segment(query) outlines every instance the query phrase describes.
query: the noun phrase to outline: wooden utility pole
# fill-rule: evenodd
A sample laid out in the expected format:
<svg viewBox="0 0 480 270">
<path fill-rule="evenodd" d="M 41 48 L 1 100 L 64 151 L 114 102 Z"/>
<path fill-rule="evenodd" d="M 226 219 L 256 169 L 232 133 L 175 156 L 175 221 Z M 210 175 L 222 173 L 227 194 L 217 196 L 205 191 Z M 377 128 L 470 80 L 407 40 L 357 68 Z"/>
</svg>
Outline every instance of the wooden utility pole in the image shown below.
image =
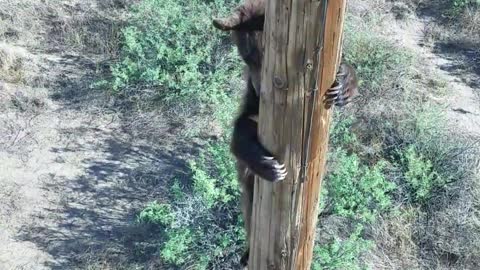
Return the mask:
<svg viewBox="0 0 480 270">
<path fill-rule="evenodd" d="M 255 182 L 254 202 L 251 228 L 249 270 L 309 270 L 311 266 L 321 183 L 324 175 L 328 142 L 328 133 L 330 118 L 330 111 L 323 103 L 324 94 L 334 81 L 341 54 L 341 41 L 346 0 L 295 0 L 268 0 L 266 6 L 266 16 L 264 32 L 265 49 L 260 104 L 259 134 L 263 144 L 286 164 L 288 171 L 287 179 L 280 183 L 271 183 L 257 178 Z"/>
</svg>

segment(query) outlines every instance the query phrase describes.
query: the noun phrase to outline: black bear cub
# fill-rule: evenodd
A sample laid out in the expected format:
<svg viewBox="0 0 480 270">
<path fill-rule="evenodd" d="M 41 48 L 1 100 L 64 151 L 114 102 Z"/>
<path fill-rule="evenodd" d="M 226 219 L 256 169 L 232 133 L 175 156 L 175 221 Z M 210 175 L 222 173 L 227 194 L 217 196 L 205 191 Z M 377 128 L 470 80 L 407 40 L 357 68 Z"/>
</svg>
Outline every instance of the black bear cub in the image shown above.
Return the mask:
<svg viewBox="0 0 480 270">
<path fill-rule="evenodd" d="M 257 134 L 257 119 L 259 112 L 259 97 L 264 46 L 262 37 L 265 17 L 265 0 L 246 0 L 246 2 L 235 9 L 229 17 L 221 19 L 215 19 L 212 24 L 217 28 L 224 31 L 231 31 L 233 41 L 236 45 L 241 56 L 247 66 L 247 89 L 242 107 L 234 125 L 233 137 L 231 144 L 231 150 L 237 161 L 238 178 L 242 188 L 242 207 L 247 235 L 247 244 L 250 236 L 250 227 L 253 197 L 254 174 L 268 181 L 275 182 L 285 179 L 287 172 L 285 166 L 278 161 L 259 141 Z M 328 91 L 324 100 L 327 105 L 345 106 L 357 94 L 357 81 L 354 69 L 350 65 L 342 63 L 335 83 Z M 244 266 L 248 261 L 248 249 L 241 261 Z"/>
</svg>

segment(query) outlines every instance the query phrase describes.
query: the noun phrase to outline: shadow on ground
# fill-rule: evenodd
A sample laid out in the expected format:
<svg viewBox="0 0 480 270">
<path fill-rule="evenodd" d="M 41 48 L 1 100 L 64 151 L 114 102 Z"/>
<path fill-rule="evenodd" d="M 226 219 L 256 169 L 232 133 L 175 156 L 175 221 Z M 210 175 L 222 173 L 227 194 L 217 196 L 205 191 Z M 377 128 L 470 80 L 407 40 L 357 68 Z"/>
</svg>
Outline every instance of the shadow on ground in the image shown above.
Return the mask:
<svg viewBox="0 0 480 270">
<path fill-rule="evenodd" d="M 440 68 L 448 72 L 452 75 L 462 79 L 464 83 L 465 83 L 474 89 L 480 89 L 480 50 L 476 50 L 469 46 L 466 47 L 455 44 L 444 42 L 439 42 L 435 44 L 434 51 L 437 54 L 451 61 L 450 64 L 441 66 Z"/>
<path fill-rule="evenodd" d="M 477 38 L 472 37 L 468 38 L 459 36 L 462 30 L 463 25 L 452 22 L 452 15 L 446 15 L 451 14 L 453 7 L 451 1 L 430 0 L 421 2 L 417 8 L 416 12 L 419 17 L 428 21 L 432 21 L 441 26 L 445 26 L 452 30 L 451 37 L 444 39 L 436 40 L 434 46 L 434 53 L 446 59 L 452 62 L 439 67 L 460 79 L 467 85 L 476 90 L 480 88 L 480 45 Z"/>
<path fill-rule="evenodd" d="M 88 87 L 95 78 L 91 71 L 94 64 L 92 60 L 78 56 L 66 55 L 57 59 L 51 59 L 51 65 L 61 70 L 52 84 L 56 89 L 51 97 L 61 105 L 57 113 L 65 117 L 63 126 L 57 131 L 59 134 L 58 145 L 50 149 L 57 156 L 56 162 L 67 169 L 74 167 L 75 177 L 66 177 L 53 174 L 42 175 L 43 188 L 51 201 L 50 206 L 40 210 L 37 216 L 32 217 L 32 222 L 22 227 L 17 236 L 18 240 L 32 242 L 40 249 L 50 254 L 54 259 L 45 266 L 52 269 L 68 269 L 94 267 L 94 269 L 118 268 L 133 264 L 137 264 L 143 268 L 159 268 L 153 258 L 158 251 L 158 231 L 136 224 L 135 217 L 145 204 L 155 199 L 168 197 L 168 191 L 174 179 L 188 179 L 186 160 L 200 147 L 188 141 L 183 141 L 166 130 L 157 134 L 155 142 L 139 138 L 129 133 L 131 114 L 115 112 L 106 105 L 108 100 L 102 93 L 93 91 Z"/>
</svg>

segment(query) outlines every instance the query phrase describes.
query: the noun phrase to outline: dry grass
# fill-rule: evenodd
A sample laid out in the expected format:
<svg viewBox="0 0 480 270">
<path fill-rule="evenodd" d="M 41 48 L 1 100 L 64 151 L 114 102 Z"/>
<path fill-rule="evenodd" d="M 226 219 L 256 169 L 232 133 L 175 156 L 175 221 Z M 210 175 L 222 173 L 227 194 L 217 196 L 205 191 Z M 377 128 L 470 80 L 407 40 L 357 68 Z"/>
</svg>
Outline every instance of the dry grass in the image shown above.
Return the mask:
<svg viewBox="0 0 480 270">
<path fill-rule="evenodd" d="M 425 32 L 427 38 L 437 42 L 448 43 L 458 48 L 477 50 L 480 46 L 480 10 L 479 6 L 473 6 L 465 8 L 463 11 L 453 12 L 451 7 L 453 6 L 444 1 L 428 0 L 430 1 L 422 1 L 416 4 L 417 9 L 421 10 L 427 14 L 427 18 L 432 18 L 430 26 Z"/>
<path fill-rule="evenodd" d="M 373 269 L 478 269 L 480 261 L 480 172 L 478 168 L 478 157 L 479 151 L 478 146 L 470 151 L 464 152 L 463 164 L 457 166 L 463 166 L 465 174 L 452 184 L 447 185 L 444 190 L 437 190 L 432 198 L 424 205 L 414 207 L 408 206 L 399 198 L 396 214 L 380 218 L 372 228 L 371 236 L 376 244 L 374 249 L 367 255 L 365 259 Z"/>
<path fill-rule="evenodd" d="M 458 35 L 461 39 L 459 41 L 465 44 L 470 48 L 478 50 L 480 53 L 480 9 L 473 9 L 469 8 L 463 13 L 456 24 L 458 30 L 460 30 L 460 33 L 456 32 L 457 33 L 451 33 L 452 36 Z"/>
<path fill-rule="evenodd" d="M 428 258 L 437 258 L 437 264 L 456 269 L 478 269 L 480 265 L 480 178 L 479 162 L 480 150 L 478 143 L 466 147 L 463 151 L 460 152 L 461 157 L 457 162 L 457 166 L 463 171 L 463 175 L 456 181 L 450 185 L 442 192 L 437 193 L 429 202 L 424 209 L 424 215 L 417 222 L 417 226 L 424 230 L 419 232 L 417 241 L 422 245 L 422 256 L 425 261 L 429 262 Z"/>
<path fill-rule="evenodd" d="M 455 46 L 473 49 L 478 49 L 480 46 L 480 5 L 472 5 L 461 10 L 454 11 L 453 0 L 446 1 L 442 0 L 400 0 L 398 1 L 389 1 L 388 5 L 388 11 L 394 14 L 396 19 L 403 20 L 410 18 L 414 15 L 418 15 L 430 23 L 425 31 L 425 37 L 428 45 L 429 40 L 431 45 L 436 42 L 447 42 L 455 44 Z"/>
<path fill-rule="evenodd" d="M 473 36 L 480 37 L 480 10 L 475 10 L 471 8 L 468 8 L 461 17 L 459 23 L 464 26 L 465 31 L 466 31 L 471 34 L 472 38 Z"/>
<path fill-rule="evenodd" d="M 116 8 L 116 4 L 108 4 L 102 1 L 67 1 L 71 2 L 62 9 L 58 9 L 52 20 L 52 26 L 50 30 L 49 37 L 50 46 L 71 51 L 75 51 L 85 54 L 87 53 L 108 56 L 114 56 L 117 54 L 120 31 L 123 25 L 124 15 L 125 10 Z M 125 3 L 118 6 L 125 7 Z"/>
<path fill-rule="evenodd" d="M 58 7 L 58 1 L 47 0 L 45 1 L 19 0 L 3 0 L 1 4 L 2 8 L 0 11 L 0 38 L 6 42 L 19 44 L 19 45 L 32 47 L 45 42 L 43 34 L 48 28 L 48 26 L 45 21 L 41 19 L 43 16 L 51 14 L 52 10 L 52 7 Z"/>
<path fill-rule="evenodd" d="M 41 48 L 61 53 L 94 54 L 103 58 L 116 57 L 119 31 L 125 18 L 125 7 L 136 0 L 47 0 L 43 1 L 25 0 L 2 0 L 0 14 L 0 51 L 0 112 L 11 111 L 0 116 L 0 134 L 6 135 L 0 138 L 0 145 L 9 146 L 23 144 L 31 138 L 31 119 L 42 100 L 37 102 L 31 87 L 38 72 L 30 48 Z M 376 247 L 363 259 L 374 269 L 480 269 L 480 174 L 478 170 L 477 145 L 472 144 L 471 149 L 443 153 L 443 159 L 452 159 L 443 167 L 455 174 L 460 170 L 464 172 L 455 181 L 439 191 L 425 206 L 407 206 L 401 193 L 396 196 L 397 214 L 380 217 L 368 232 Z M 378 86 L 378 91 L 363 91 L 364 96 L 356 106 L 347 109 L 348 114 L 355 113 L 360 119 L 356 126 L 359 139 L 363 142 L 362 155 L 373 161 L 392 154 L 391 150 L 416 138 L 416 134 L 401 129 L 413 118 L 418 105 L 432 99 L 429 89 L 444 89 L 445 83 L 435 75 L 421 71 L 415 76 L 400 67 L 390 71 L 389 80 Z M 393 1 L 377 0 L 359 0 L 350 5 L 350 11 L 358 16 L 359 21 L 369 20 L 373 23 L 379 23 L 374 32 L 379 35 L 386 35 L 396 19 L 409 19 L 423 7 L 438 7 L 438 1 L 416 0 Z M 440 41 L 447 41 L 478 50 L 480 42 L 480 10 L 468 9 L 452 24 L 430 23 L 425 32 L 427 45 L 433 47 Z M 161 114 L 156 111 L 124 118 L 126 127 L 135 131 L 134 136 L 150 139 L 166 134 L 171 126 Z M 119 254 L 113 249 L 88 252 L 76 259 L 85 269 L 121 269 L 123 254 Z M 325 228 L 318 237 L 325 242 L 335 235 L 345 236 L 352 225 L 337 217 L 321 220 Z M 186 119 L 190 119 L 190 112 L 180 110 L 174 112 Z M 217 126 L 213 125 L 205 136 L 217 136 Z M 186 127 L 193 127 L 199 124 L 187 122 Z M 392 176 L 401 185 L 401 176 Z M 359 25 L 365 29 L 373 25 Z M 437 149 L 444 146 L 437 144 Z"/>
<path fill-rule="evenodd" d="M 24 79 L 25 75 L 24 66 L 26 61 L 29 57 L 28 52 L 24 49 L 20 47 L 13 46 L 5 43 L 0 43 L 0 79 L 6 82 L 11 83 L 21 83 Z"/>
<path fill-rule="evenodd" d="M 387 218 L 383 217 L 378 220 L 372 229 L 372 237 L 376 243 L 375 247 L 365 258 L 369 265 L 373 269 L 420 269 L 420 260 L 418 256 L 419 247 L 414 240 L 417 229 L 415 224 L 419 209 L 405 207 L 407 208 L 400 209 L 399 214 Z"/>
<path fill-rule="evenodd" d="M 7 42 L 31 48 L 46 48 L 64 51 L 100 54 L 110 56 L 115 54 L 118 47 L 118 37 L 126 11 L 126 7 L 137 0 L 60 0 L 35 1 L 31 0 L 3 0 L 0 15 L 0 38 Z"/>
<path fill-rule="evenodd" d="M 445 110 L 442 106 L 448 90 L 446 81 L 430 67 L 428 61 L 424 59 L 412 64 L 413 68 L 406 71 L 401 69 L 393 71 L 400 76 L 388 76 L 389 80 L 379 86 L 379 91 L 364 90 L 361 101 L 347 110 L 347 114 L 356 114 L 357 120 L 354 129 L 362 144 L 360 154 L 367 160 L 375 160 L 395 155 L 395 149 L 402 149 L 405 145 L 416 144 L 427 157 L 433 161 L 437 170 L 452 178 L 445 186 L 435 190 L 433 197 L 423 204 L 411 204 L 408 200 L 408 191 L 401 172 L 390 172 L 389 178 L 397 182 L 398 190 L 395 196 L 396 214 L 381 216 L 367 233 L 375 243 L 374 249 L 362 259 L 373 269 L 480 269 L 480 177 L 479 164 L 480 148 L 477 142 L 478 138 L 458 137 L 452 138 L 452 131 L 442 127 L 440 133 L 431 132 L 439 128 L 439 123 L 444 123 L 445 119 L 437 118 L 439 114 L 430 108 L 436 108 L 440 113 Z M 359 21 L 355 26 L 361 28 L 369 19 L 376 24 L 364 27 L 387 39 L 391 39 L 398 25 L 412 19 L 412 15 L 428 7 L 439 7 L 444 4 L 436 1 L 407 1 L 356 1 L 349 6 L 356 6 L 353 11 Z M 480 11 L 471 9 L 466 11 L 455 21 L 444 22 L 439 20 L 431 20 L 425 29 L 425 38 L 422 45 L 434 48 L 441 42 L 448 41 L 458 47 L 478 50 L 480 42 Z M 423 59 L 415 50 L 413 54 L 415 59 Z M 379 13 L 388 15 L 375 15 L 375 10 Z M 374 5 L 370 7 L 364 3 Z"/>
</svg>

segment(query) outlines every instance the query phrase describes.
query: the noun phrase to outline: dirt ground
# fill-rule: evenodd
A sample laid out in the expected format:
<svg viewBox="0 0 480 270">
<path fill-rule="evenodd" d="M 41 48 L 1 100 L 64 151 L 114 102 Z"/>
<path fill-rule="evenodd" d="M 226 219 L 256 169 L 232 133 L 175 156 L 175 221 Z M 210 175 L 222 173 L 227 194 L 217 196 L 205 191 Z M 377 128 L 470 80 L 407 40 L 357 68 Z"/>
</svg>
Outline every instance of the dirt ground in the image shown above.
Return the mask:
<svg viewBox="0 0 480 270">
<path fill-rule="evenodd" d="M 439 99 L 433 95 L 432 98 L 444 106 L 448 123 L 452 131 L 473 137 L 480 138 L 480 74 L 466 70 L 464 60 L 457 54 L 452 54 L 447 52 L 455 51 L 455 48 L 441 48 L 441 46 L 428 46 L 425 36 L 425 31 L 432 22 L 432 18 L 426 16 L 418 18 L 416 17 L 398 25 L 394 30 L 392 34 L 399 43 L 413 51 L 418 53 L 423 56 L 422 60 L 427 67 L 446 84 L 446 97 Z"/>
<path fill-rule="evenodd" d="M 28 99 L 21 103 L 30 108 L 24 110 L 10 107 L 0 118 L 2 125 L 2 143 L 0 150 L 0 269 L 71 269 L 79 262 L 87 261 L 90 254 L 101 252 L 122 252 L 128 245 L 128 230 L 138 210 L 159 191 L 153 188 L 168 179 L 170 171 L 183 167 L 172 153 L 173 146 L 165 144 L 156 146 L 135 137 L 128 131 L 119 114 L 89 104 L 95 104 L 95 96 L 86 96 L 81 89 L 87 89 L 89 80 L 84 61 L 89 60 L 66 54 L 35 56 L 36 60 L 43 63 L 55 74 L 50 81 L 39 106 L 28 100 L 30 94 L 22 93 L 23 87 L 2 83 L 4 97 L 9 104 L 20 98 Z"/>
<path fill-rule="evenodd" d="M 109 109 L 109 100 L 100 93 L 92 93 L 89 87 L 93 80 L 93 72 L 98 68 L 96 59 L 87 55 L 80 55 L 47 47 L 31 49 L 20 42 L 2 44 L 19 52 L 26 65 L 34 66 L 29 81 L 20 83 L 10 79 L 0 78 L 0 269 L 71 269 L 87 264 L 104 265 L 99 269 L 108 269 L 109 262 L 101 261 L 101 253 L 109 253 L 109 258 L 126 256 L 138 247 L 141 238 L 149 236 L 132 234 L 132 223 L 138 210 L 165 187 L 172 176 L 185 166 L 178 153 L 185 147 L 181 142 L 172 142 L 166 130 L 157 134 L 156 144 L 141 138 L 129 131 L 131 123 L 120 113 Z M 446 108 L 450 124 L 459 132 L 480 136 L 480 103 L 478 99 L 480 80 L 478 75 L 470 74 L 470 80 L 464 80 L 465 72 L 460 77 L 455 60 L 447 54 L 422 45 L 423 30 L 429 18 L 416 18 L 395 30 L 395 34 L 404 45 L 416 51 L 422 50 L 427 65 L 446 81 L 449 91 L 448 98 L 439 100 Z"/>
<path fill-rule="evenodd" d="M 114 265 L 122 265 L 122 260 L 136 261 L 135 250 L 144 255 L 149 252 L 149 231 L 138 227 L 134 221 L 136 214 L 168 186 L 173 174 L 179 175 L 185 167 L 184 156 L 190 152 L 181 140 L 173 141 L 164 126 L 156 127 L 155 140 L 148 140 L 131 130 L 138 130 L 135 125 L 142 125 L 144 132 L 150 127 L 138 121 L 148 121 L 162 116 L 138 119 L 113 110 L 109 97 L 90 88 L 102 60 L 99 53 L 77 53 L 82 50 L 66 48 L 62 38 L 53 30 L 58 30 L 53 22 L 62 20 L 66 21 L 83 16 L 91 9 L 100 10 L 103 4 L 120 1 L 62 1 L 57 10 L 51 11 L 51 1 L 43 2 L 37 7 L 31 1 L 0 1 L 0 18 L 12 23 L 12 38 L 0 43 L 0 269 L 71 269 L 91 267 L 95 269 L 118 269 Z M 28 28 L 15 21 L 15 12 L 31 15 Z M 69 16 L 61 14 L 62 10 L 70 11 Z M 69 25 L 62 22 L 63 29 Z"/>
</svg>

